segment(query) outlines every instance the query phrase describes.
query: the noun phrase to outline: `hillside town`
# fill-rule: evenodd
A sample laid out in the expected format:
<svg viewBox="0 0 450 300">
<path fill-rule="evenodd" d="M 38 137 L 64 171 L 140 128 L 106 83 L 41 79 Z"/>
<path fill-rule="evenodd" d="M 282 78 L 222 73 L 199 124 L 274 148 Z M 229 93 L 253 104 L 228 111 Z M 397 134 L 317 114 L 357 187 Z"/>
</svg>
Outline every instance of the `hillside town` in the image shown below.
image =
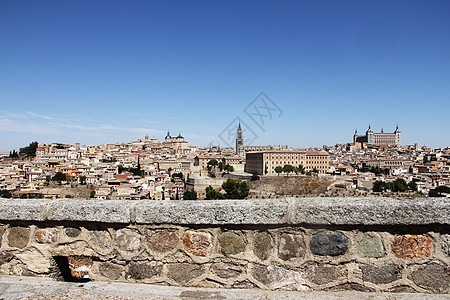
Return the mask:
<svg viewBox="0 0 450 300">
<path fill-rule="evenodd" d="M 308 149 L 293 149 L 283 145 L 275 146 L 244 146 L 240 125 L 236 134 L 236 147 L 223 148 L 217 147 L 197 147 L 189 144 L 180 133 L 175 137 L 168 132 L 163 142 L 148 137 L 127 143 L 106 144 L 97 146 L 71 145 L 58 143 L 46 144 L 32 143 L 18 152 L 2 153 L 0 167 L 0 197 L 35 198 L 81 198 L 126 200 L 131 199 L 177 200 L 188 199 L 216 199 L 227 198 L 227 190 L 223 184 L 230 179 L 239 182 L 252 182 L 263 178 L 314 177 L 328 182 L 326 190 L 321 193 L 298 193 L 291 196 L 306 196 L 352 195 L 354 191 L 359 195 L 398 195 L 419 197 L 434 196 L 450 196 L 450 148 L 436 149 L 414 145 L 401 146 L 401 134 L 397 127 L 394 133 L 373 133 L 370 126 L 365 136 L 355 135 L 352 143 Z M 247 198 L 253 186 L 248 185 L 244 193 L 228 197 Z M 276 192 L 263 194 L 269 197 L 277 197 L 281 194 Z"/>
</svg>

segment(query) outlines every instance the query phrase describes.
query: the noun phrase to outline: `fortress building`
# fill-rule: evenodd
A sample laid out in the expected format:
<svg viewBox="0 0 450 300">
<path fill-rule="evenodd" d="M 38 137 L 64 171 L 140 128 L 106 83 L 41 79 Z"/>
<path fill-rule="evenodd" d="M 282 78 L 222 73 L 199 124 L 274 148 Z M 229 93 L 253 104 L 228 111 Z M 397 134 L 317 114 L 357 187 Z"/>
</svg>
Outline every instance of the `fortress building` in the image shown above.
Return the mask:
<svg viewBox="0 0 450 300">
<path fill-rule="evenodd" d="M 366 143 L 371 145 L 384 146 L 401 146 L 401 133 L 398 128 L 398 125 L 393 133 L 384 133 L 382 128 L 381 133 L 376 133 L 371 129 L 370 125 L 365 135 L 358 135 L 356 129 L 353 138 L 353 142 L 356 143 L 356 142 L 361 143 Z"/>
</svg>

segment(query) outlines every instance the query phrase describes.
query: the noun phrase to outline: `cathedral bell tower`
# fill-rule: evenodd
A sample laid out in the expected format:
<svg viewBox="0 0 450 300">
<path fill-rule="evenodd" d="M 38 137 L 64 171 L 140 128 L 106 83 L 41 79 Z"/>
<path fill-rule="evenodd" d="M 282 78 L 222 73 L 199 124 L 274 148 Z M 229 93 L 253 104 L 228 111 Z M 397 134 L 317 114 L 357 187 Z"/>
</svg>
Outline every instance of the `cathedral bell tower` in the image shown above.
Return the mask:
<svg viewBox="0 0 450 300">
<path fill-rule="evenodd" d="M 245 155 L 244 144 L 243 139 L 243 135 L 240 123 L 239 124 L 236 136 L 236 155 L 242 157 L 246 156 Z"/>
</svg>

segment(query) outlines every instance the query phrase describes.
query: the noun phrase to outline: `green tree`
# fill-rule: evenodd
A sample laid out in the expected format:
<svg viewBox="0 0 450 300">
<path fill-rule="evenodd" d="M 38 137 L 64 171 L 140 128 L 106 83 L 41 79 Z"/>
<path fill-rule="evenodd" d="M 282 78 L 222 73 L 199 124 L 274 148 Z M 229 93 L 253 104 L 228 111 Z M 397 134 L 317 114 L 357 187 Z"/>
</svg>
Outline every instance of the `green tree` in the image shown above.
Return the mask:
<svg viewBox="0 0 450 300">
<path fill-rule="evenodd" d="M 234 172 L 235 168 L 234 170 L 234 167 L 229 164 L 228 164 L 226 165 L 225 165 L 223 169 L 228 172 Z"/>
<path fill-rule="evenodd" d="M 80 178 L 79 179 L 80 185 L 85 185 L 86 183 L 86 176 L 82 175 L 78 177 Z"/>
<path fill-rule="evenodd" d="M 283 172 L 283 167 L 279 166 L 277 166 L 276 168 L 275 166 L 275 171 L 278 175 L 279 177 L 279 174 Z"/>
<path fill-rule="evenodd" d="M 287 164 L 283 166 L 283 172 L 287 174 L 288 177 L 289 173 L 293 172 L 294 171 L 294 167 L 291 165 Z"/>
<path fill-rule="evenodd" d="M 448 194 L 450 194 L 450 187 L 444 186 L 439 186 L 429 191 L 429 197 L 444 197 L 443 193 Z"/>
<path fill-rule="evenodd" d="M 395 192 L 406 192 L 408 190 L 408 186 L 405 180 L 401 178 L 398 178 L 393 182 L 392 187 L 392 191 Z"/>
<path fill-rule="evenodd" d="M 217 191 L 210 185 L 205 189 L 206 193 L 206 198 L 207 200 L 222 199 L 224 198 L 224 195 L 221 193 Z"/>
<path fill-rule="evenodd" d="M 410 181 L 408 184 L 408 189 L 412 191 L 417 191 L 418 189 L 417 185 L 415 181 Z"/>
<path fill-rule="evenodd" d="M 61 172 L 57 172 L 53 177 L 52 180 L 56 182 L 61 183 L 63 181 L 67 181 L 67 177 L 66 174 L 65 174 Z"/>
<path fill-rule="evenodd" d="M 218 165 L 218 161 L 215 159 L 211 159 L 207 164 L 207 168 L 209 171 L 213 168 L 217 167 Z"/>
<path fill-rule="evenodd" d="M 90 193 L 90 198 L 94 198 L 96 193 L 95 190 L 91 190 Z"/>
<path fill-rule="evenodd" d="M 99 160 L 104 163 L 112 163 L 117 162 L 117 159 L 113 158 L 107 158 Z"/>
<path fill-rule="evenodd" d="M 11 153 L 10 151 L 9 158 L 15 159 L 19 158 L 19 156 L 17 152 L 15 151 L 17 150 L 13 150 Z"/>
<path fill-rule="evenodd" d="M 6 190 L 0 190 L 0 198 L 12 198 L 12 195 L 10 191 Z"/>
<path fill-rule="evenodd" d="M 247 197 L 249 193 L 250 188 L 249 184 L 245 181 L 236 180 L 229 178 L 222 184 L 222 188 L 225 190 L 227 199 L 243 199 Z"/>
<path fill-rule="evenodd" d="M 297 171 L 302 174 L 305 174 L 305 169 L 303 165 L 301 164 L 297 167 Z"/>
<path fill-rule="evenodd" d="M 312 173 L 318 174 L 319 172 L 317 168 L 313 168 Z"/>
<path fill-rule="evenodd" d="M 183 200 L 197 200 L 197 193 L 192 189 L 188 189 L 190 190 L 186 190 L 183 195 Z"/>
<path fill-rule="evenodd" d="M 29 144 L 30 145 L 19 149 L 20 154 L 24 155 L 28 157 L 35 157 L 36 155 L 36 150 L 38 146 L 38 142 L 37 141 Z"/>
<path fill-rule="evenodd" d="M 177 177 L 183 180 L 184 178 L 183 173 L 181 172 L 177 172 L 179 173 L 173 173 L 172 176 L 173 180 L 176 176 Z"/>
<path fill-rule="evenodd" d="M 378 176 L 383 175 L 381 174 L 388 175 L 390 174 L 390 170 L 388 168 L 382 169 L 377 166 L 378 167 L 370 167 L 367 169 L 368 171 L 373 173 Z"/>
<path fill-rule="evenodd" d="M 373 185 L 373 192 L 384 192 L 386 189 L 386 183 L 382 181 L 375 181 Z"/>
<path fill-rule="evenodd" d="M 118 174 L 124 173 L 122 172 L 124 171 L 129 172 L 133 174 L 133 175 L 140 176 L 144 173 L 143 172 L 140 167 L 140 166 L 139 162 L 136 168 L 130 167 L 131 168 L 124 167 L 120 165 L 118 167 Z"/>
</svg>

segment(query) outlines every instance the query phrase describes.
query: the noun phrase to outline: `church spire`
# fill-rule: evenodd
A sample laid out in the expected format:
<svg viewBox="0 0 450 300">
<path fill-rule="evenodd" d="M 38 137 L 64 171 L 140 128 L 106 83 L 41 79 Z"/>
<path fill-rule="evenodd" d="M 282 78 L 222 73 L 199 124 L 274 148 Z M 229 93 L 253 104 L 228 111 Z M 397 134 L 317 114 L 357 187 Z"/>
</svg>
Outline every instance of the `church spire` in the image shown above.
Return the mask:
<svg viewBox="0 0 450 300">
<path fill-rule="evenodd" d="M 236 135 L 236 147 L 235 152 L 236 150 L 236 155 L 243 157 L 245 154 L 243 138 L 243 135 L 240 122 L 239 123 Z"/>
</svg>

